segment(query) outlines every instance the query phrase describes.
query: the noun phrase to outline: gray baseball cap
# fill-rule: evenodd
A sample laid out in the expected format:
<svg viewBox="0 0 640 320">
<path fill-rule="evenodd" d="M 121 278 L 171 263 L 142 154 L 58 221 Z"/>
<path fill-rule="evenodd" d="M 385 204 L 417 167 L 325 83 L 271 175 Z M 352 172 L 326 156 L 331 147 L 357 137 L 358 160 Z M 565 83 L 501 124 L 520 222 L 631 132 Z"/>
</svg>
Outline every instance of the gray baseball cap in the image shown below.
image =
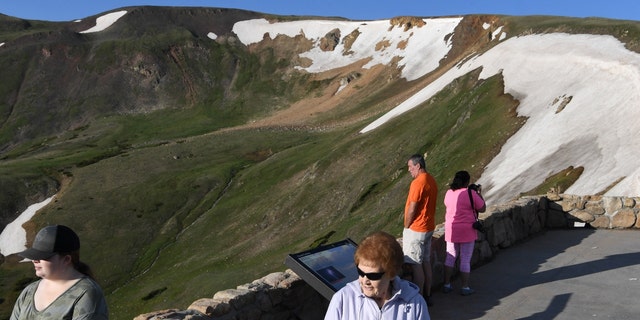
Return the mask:
<svg viewBox="0 0 640 320">
<path fill-rule="evenodd" d="M 37 234 L 33 242 L 32 247 L 17 254 L 23 257 L 32 260 L 45 260 L 53 256 L 58 253 L 68 253 L 79 250 L 80 246 L 79 238 L 75 232 L 67 226 L 61 225 L 53 225 L 42 228 Z"/>
</svg>

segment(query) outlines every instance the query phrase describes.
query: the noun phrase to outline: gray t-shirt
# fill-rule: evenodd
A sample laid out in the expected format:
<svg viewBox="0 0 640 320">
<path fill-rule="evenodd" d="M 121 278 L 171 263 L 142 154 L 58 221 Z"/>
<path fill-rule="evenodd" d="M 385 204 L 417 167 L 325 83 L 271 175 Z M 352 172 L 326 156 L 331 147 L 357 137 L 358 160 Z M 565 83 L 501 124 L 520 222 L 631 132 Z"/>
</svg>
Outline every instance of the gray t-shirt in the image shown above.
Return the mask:
<svg viewBox="0 0 640 320">
<path fill-rule="evenodd" d="M 22 291 L 15 304 L 10 320 L 99 320 L 108 320 L 108 310 L 105 298 L 101 289 L 97 283 L 88 277 L 83 277 L 44 309 L 40 311 L 36 310 L 34 303 L 34 295 L 40 281 L 39 280 L 30 284 Z"/>
</svg>

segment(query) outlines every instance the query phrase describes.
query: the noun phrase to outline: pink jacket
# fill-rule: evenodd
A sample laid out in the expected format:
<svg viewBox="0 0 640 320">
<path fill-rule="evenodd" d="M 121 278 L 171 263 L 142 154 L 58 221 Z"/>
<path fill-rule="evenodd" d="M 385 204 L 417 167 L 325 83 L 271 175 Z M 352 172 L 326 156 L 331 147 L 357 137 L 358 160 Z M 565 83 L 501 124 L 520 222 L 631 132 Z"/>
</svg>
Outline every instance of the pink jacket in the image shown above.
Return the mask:
<svg viewBox="0 0 640 320">
<path fill-rule="evenodd" d="M 454 190 L 448 190 L 445 195 L 444 202 L 446 208 L 445 223 L 445 242 L 462 243 L 475 241 L 477 238 L 477 231 L 471 226 L 476 219 L 475 213 L 472 209 L 467 188 L 462 188 Z M 482 208 L 485 204 L 484 200 L 477 192 L 472 190 L 471 192 L 476 210 Z"/>
</svg>

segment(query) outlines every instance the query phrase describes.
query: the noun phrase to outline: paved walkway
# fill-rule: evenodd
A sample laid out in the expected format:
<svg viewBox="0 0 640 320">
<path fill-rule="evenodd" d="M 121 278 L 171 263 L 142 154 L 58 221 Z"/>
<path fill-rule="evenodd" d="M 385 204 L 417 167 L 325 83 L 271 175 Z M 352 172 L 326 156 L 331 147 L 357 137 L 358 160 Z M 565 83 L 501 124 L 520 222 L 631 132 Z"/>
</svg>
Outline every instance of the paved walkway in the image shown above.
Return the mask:
<svg viewBox="0 0 640 320">
<path fill-rule="evenodd" d="M 499 252 L 491 262 L 472 270 L 470 283 L 477 292 L 470 296 L 460 296 L 459 283 L 454 281 L 455 292 L 445 294 L 436 289 L 432 294 L 434 305 L 429 309 L 432 320 L 447 319 L 457 320 L 474 319 L 514 320 L 551 319 L 640 319 L 640 231 L 626 230 L 597 230 L 582 228 L 578 229 L 548 231 L 525 242 Z"/>
</svg>

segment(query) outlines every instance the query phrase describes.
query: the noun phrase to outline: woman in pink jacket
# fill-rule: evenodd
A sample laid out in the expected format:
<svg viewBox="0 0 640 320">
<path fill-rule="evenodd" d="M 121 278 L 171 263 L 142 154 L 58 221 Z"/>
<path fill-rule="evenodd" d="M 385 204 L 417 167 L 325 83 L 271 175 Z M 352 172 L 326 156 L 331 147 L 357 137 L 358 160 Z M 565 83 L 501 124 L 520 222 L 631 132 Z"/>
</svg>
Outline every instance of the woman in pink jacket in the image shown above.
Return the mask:
<svg viewBox="0 0 640 320">
<path fill-rule="evenodd" d="M 479 185 L 469 186 L 470 180 L 470 174 L 466 171 L 460 171 L 455 174 L 454 179 L 450 185 L 450 189 L 446 192 L 444 202 L 446 208 L 445 223 L 445 233 L 446 249 L 447 253 L 445 261 L 445 275 L 443 293 L 450 293 L 453 289 L 450 281 L 456 260 L 459 256 L 461 279 L 461 294 L 466 296 L 474 293 L 474 290 L 469 287 L 470 267 L 470 263 L 474 248 L 475 241 L 477 238 L 477 231 L 472 226 L 476 219 L 476 211 L 480 212 L 484 212 L 486 208 L 485 202 L 480 194 L 481 190 Z M 473 207 L 472 205 L 471 198 L 473 198 Z"/>
</svg>

